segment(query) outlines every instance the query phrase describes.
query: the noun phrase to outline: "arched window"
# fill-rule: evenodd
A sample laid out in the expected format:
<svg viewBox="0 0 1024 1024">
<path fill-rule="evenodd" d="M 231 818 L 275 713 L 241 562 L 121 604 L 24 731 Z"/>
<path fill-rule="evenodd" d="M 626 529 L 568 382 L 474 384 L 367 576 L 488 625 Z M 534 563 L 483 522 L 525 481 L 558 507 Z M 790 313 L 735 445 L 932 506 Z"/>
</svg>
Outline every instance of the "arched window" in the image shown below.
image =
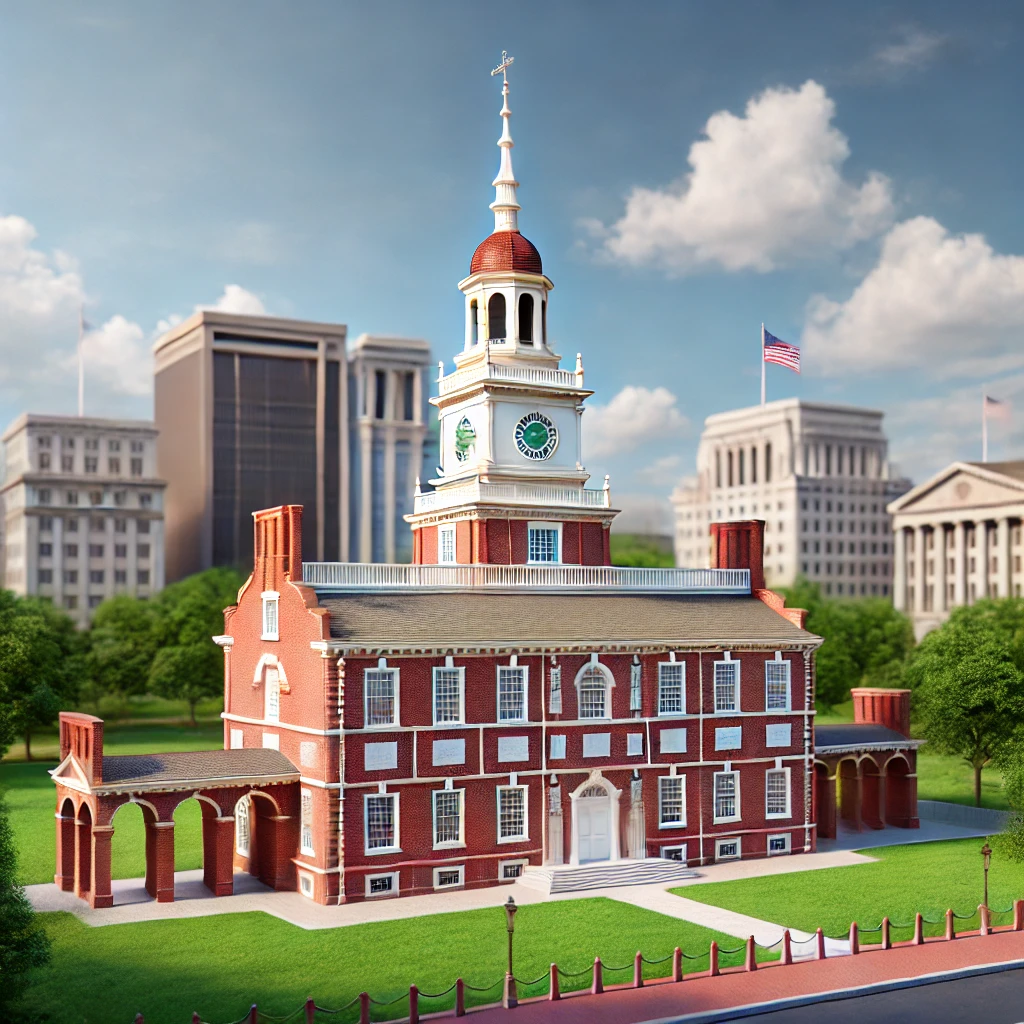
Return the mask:
<svg viewBox="0 0 1024 1024">
<path fill-rule="evenodd" d="M 240 855 L 248 857 L 250 852 L 250 799 L 247 795 L 237 802 L 235 810 L 235 842 L 236 852 Z"/>
<path fill-rule="evenodd" d="M 504 295 L 496 292 L 488 301 L 488 315 L 489 339 L 503 339 L 507 337 L 506 328 L 506 305 Z"/>
<path fill-rule="evenodd" d="M 609 685 L 611 680 L 608 670 L 599 664 L 592 662 L 586 666 L 577 678 L 577 687 L 579 710 L 579 719 L 606 719 L 611 717 Z"/>
<path fill-rule="evenodd" d="M 528 294 L 522 294 L 519 299 L 518 309 L 519 321 L 519 341 L 533 343 L 533 326 L 534 304 L 533 298 Z"/>
<path fill-rule="evenodd" d="M 470 335 L 472 344 L 477 344 L 479 339 L 478 308 L 478 303 L 476 299 L 473 299 L 470 304 Z"/>
<path fill-rule="evenodd" d="M 547 306 L 546 299 L 542 299 L 542 333 L 541 340 L 542 344 L 547 344 L 547 331 L 546 316 Z"/>
</svg>

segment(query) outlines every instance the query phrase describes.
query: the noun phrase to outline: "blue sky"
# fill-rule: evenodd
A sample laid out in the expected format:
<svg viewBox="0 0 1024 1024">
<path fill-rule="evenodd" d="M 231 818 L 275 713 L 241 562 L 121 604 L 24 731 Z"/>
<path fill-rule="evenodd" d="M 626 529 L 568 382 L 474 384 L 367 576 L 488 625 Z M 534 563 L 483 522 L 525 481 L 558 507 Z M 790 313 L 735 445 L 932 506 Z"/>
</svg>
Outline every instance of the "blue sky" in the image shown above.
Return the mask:
<svg viewBox="0 0 1024 1024">
<path fill-rule="evenodd" d="M 992 426 L 991 458 L 1022 455 L 1024 404 L 1024 206 L 1021 195 L 1024 10 L 1010 3 L 645 3 L 468 4 L 460 3 L 40 3 L 3 5 L 0 73 L 0 420 L 24 410 L 74 412 L 77 304 L 84 299 L 90 324 L 87 412 L 151 415 L 149 347 L 162 326 L 204 304 L 348 323 L 352 337 L 363 331 L 426 337 L 445 360 L 461 347 L 463 311 L 456 284 L 491 225 L 501 91 L 488 72 L 505 48 L 516 58 L 510 79 L 522 230 L 539 248 L 556 287 L 550 307 L 550 333 L 567 363 L 582 351 L 595 407 L 584 421 L 588 468 L 610 474 L 615 496 L 653 522 L 675 480 L 692 470 L 700 424 L 708 414 L 758 401 L 758 325 L 804 347 L 805 374 L 768 367 L 768 394 L 845 402 L 884 409 L 895 461 L 919 481 L 954 457 L 979 458 L 981 388 L 1016 403 L 1012 422 Z"/>
</svg>

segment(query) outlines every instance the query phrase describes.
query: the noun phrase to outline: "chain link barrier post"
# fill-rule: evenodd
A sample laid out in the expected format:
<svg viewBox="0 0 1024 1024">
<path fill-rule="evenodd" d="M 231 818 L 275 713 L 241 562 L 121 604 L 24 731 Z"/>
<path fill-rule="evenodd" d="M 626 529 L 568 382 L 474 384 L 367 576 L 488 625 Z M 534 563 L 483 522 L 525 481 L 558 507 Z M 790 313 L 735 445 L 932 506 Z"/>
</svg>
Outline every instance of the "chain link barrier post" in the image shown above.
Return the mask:
<svg viewBox="0 0 1024 1024">
<path fill-rule="evenodd" d="M 825 939 L 823 931 L 821 927 L 818 927 L 816 931 L 816 959 L 822 960 L 826 958 Z"/>
<path fill-rule="evenodd" d="M 924 940 L 923 931 L 923 916 L 919 913 L 915 914 L 913 940 L 912 938 L 912 943 L 916 945 L 923 944 Z"/>
<path fill-rule="evenodd" d="M 989 912 L 986 905 L 980 904 L 978 910 L 980 922 L 979 934 L 984 936 L 990 934 L 990 927 Z"/>
<path fill-rule="evenodd" d="M 465 1008 L 465 985 L 464 981 L 461 977 L 456 980 L 456 989 L 455 1016 L 464 1016 L 466 1011 Z"/>
<path fill-rule="evenodd" d="M 881 946 L 883 950 L 888 950 L 892 948 L 890 928 L 890 921 L 888 917 L 884 917 L 882 921 L 881 932 Z"/>
<path fill-rule="evenodd" d="M 360 1016 L 360 1024 L 370 1024 L 370 996 L 366 991 L 359 994 Z"/>
<path fill-rule="evenodd" d="M 549 970 L 549 1001 L 557 1001 L 561 999 L 558 967 L 556 963 L 551 963 Z"/>
<path fill-rule="evenodd" d="M 201 1020 L 200 1016 L 197 1012 L 193 1012 L 191 1020 L 193 1024 L 201 1024 Z"/>
<path fill-rule="evenodd" d="M 956 938 L 955 927 L 955 922 L 953 910 L 950 907 L 945 914 L 945 938 L 947 941 L 951 941 Z"/>
<path fill-rule="evenodd" d="M 682 951 L 680 947 L 675 947 L 672 960 L 672 978 L 673 982 L 680 982 L 683 980 L 682 957 Z"/>
<path fill-rule="evenodd" d="M 417 985 L 411 985 L 409 991 L 409 1024 L 419 1024 L 419 991 Z"/>
<path fill-rule="evenodd" d="M 599 994 L 603 993 L 603 972 L 601 958 L 595 957 L 593 968 L 592 982 L 591 989 L 591 994 Z"/>
<path fill-rule="evenodd" d="M 783 933 L 781 963 L 784 965 L 790 965 L 793 961 L 792 953 L 791 936 L 789 929 L 785 929 Z"/>
<path fill-rule="evenodd" d="M 747 938 L 745 954 L 745 970 L 749 972 L 757 970 L 755 937 L 752 935 Z"/>
<path fill-rule="evenodd" d="M 137 1013 L 135 1019 L 134 1024 L 144 1024 L 144 1018 L 142 1013 Z"/>
<path fill-rule="evenodd" d="M 1013 922 L 1012 927 L 1014 931 L 1019 931 L 1024 930 L 1024 900 L 1018 900 L 1013 901 Z"/>
<path fill-rule="evenodd" d="M 856 921 L 852 921 L 850 926 L 849 935 L 849 944 L 851 956 L 860 953 L 859 944 L 859 939 L 858 926 Z"/>
<path fill-rule="evenodd" d="M 633 969 L 633 988 L 639 988 L 643 987 L 643 960 L 641 952 L 637 951 L 635 955 Z"/>
<path fill-rule="evenodd" d="M 718 953 L 719 951 L 717 942 L 713 940 L 710 945 L 709 952 L 709 976 L 714 977 L 719 975 L 719 970 Z"/>
</svg>

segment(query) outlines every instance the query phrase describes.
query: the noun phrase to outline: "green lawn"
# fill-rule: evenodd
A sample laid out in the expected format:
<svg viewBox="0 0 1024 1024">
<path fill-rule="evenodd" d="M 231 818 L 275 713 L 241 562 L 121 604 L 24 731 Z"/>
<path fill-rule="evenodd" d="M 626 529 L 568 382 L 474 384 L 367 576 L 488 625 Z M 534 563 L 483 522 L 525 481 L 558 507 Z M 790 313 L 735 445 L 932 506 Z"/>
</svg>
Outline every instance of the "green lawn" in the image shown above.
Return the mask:
<svg viewBox="0 0 1024 1024">
<path fill-rule="evenodd" d="M 852 920 L 867 928 L 879 925 L 883 916 L 898 924 L 912 923 L 916 911 L 933 920 L 942 919 L 947 907 L 959 914 L 975 913 L 973 919 L 957 922 L 958 929 L 978 928 L 976 909 L 983 899 L 982 838 L 878 848 L 865 851 L 876 863 L 690 886 L 671 891 L 688 898 L 812 933 L 819 926 L 831 937 L 847 934 Z M 996 852 L 992 859 L 989 880 L 989 904 L 995 911 L 1009 908 L 1014 899 L 1024 898 L 1024 864 L 1010 862 Z M 944 927 L 944 922 L 926 926 L 926 934 L 942 934 Z M 893 939 L 910 938 L 911 930 L 893 931 Z M 996 925 L 1010 922 L 1009 914 L 995 918 Z M 864 940 L 877 942 L 877 935 L 869 935 Z"/>
<path fill-rule="evenodd" d="M 449 987 L 460 973 L 470 985 L 484 986 L 504 977 L 507 936 L 503 910 L 494 908 L 309 932 L 262 913 L 229 914 L 212 917 L 89 928 L 68 913 L 42 916 L 55 945 L 52 964 L 36 973 L 28 998 L 41 1016 L 48 1013 L 50 1024 L 83 1024 L 95 1021 L 128 1024 L 141 1010 L 148 1024 L 181 1024 L 195 1010 L 214 1023 L 238 1020 L 253 1001 L 266 1013 L 283 1015 L 295 1009 L 310 995 L 328 1009 L 343 1006 L 365 988 L 375 1000 L 388 1001 L 404 993 L 413 982 L 425 993 L 438 993 Z M 608 984 L 632 979 L 632 957 L 638 948 L 650 959 L 669 956 L 676 944 L 692 955 L 705 952 L 713 939 L 732 950 L 740 941 L 685 922 L 602 898 L 523 906 L 516 917 L 515 970 L 519 979 L 542 982 L 519 990 L 524 995 L 545 993 L 549 963 L 556 962 L 566 971 L 586 971 L 596 955 L 620 971 L 605 973 Z M 408 1003 L 403 999 L 389 1008 L 373 1008 L 374 1020 L 408 1016 Z M 494 1002 L 501 997 L 497 984 L 485 993 L 466 993 L 468 1003 Z M 450 1007 L 454 997 L 421 1001 L 422 1014 Z M 587 987 L 590 973 L 562 981 L 563 990 Z M 672 969 L 671 960 L 647 969 L 647 977 L 665 976 Z M 707 970 L 707 958 L 683 962 L 688 970 Z M 356 1007 L 332 1019 L 349 1023 L 359 1016 Z M 731 965 L 742 963 L 742 952 L 721 960 Z"/>
<path fill-rule="evenodd" d="M 20 879 L 24 885 L 52 881 L 55 871 L 55 789 L 47 770 L 56 766 L 56 760 L 26 762 L 6 761 L 0 764 L 0 790 L 5 790 L 18 854 Z M 198 727 L 162 725 L 109 725 L 105 730 L 104 749 L 106 754 L 126 754 L 220 748 L 223 742 L 222 725 L 217 721 L 201 723 Z M 120 809 L 114 817 L 113 857 L 112 872 L 114 878 L 141 877 L 145 872 L 144 833 L 141 810 L 132 806 Z M 201 867 L 201 815 L 198 802 L 191 800 L 179 807 L 175 817 L 176 869 L 181 870 Z"/>
</svg>

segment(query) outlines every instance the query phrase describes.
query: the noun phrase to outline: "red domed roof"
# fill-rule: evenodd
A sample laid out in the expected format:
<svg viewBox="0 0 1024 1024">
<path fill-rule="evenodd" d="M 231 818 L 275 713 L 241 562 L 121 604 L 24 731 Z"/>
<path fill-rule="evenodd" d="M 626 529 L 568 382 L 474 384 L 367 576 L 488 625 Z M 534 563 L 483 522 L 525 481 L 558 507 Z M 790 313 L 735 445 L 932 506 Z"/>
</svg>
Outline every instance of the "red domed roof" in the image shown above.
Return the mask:
<svg viewBox="0 0 1024 1024">
<path fill-rule="evenodd" d="M 518 231 L 496 231 L 483 241 L 477 248 L 472 258 L 470 273 L 504 271 L 519 271 L 539 275 L 543 273 L 541 257 L 535 246 Z"/>
</svg>

